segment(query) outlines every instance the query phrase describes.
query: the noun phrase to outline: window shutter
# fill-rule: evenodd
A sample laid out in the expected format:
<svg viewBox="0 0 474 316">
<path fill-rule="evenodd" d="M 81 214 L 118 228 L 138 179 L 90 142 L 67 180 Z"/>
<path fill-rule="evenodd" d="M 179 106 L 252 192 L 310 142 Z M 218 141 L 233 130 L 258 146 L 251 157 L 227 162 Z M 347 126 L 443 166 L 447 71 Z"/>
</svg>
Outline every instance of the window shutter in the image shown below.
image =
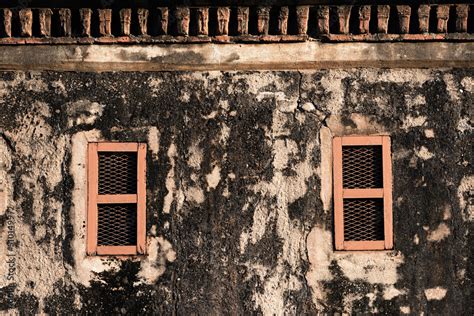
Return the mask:
<svg viewBox="0 0 474 316">
<path fill-rule="evenodd" d="M 146 231 L 145 205 L 146 201 L 146 144 L 136 143 L 90 143 L 88 147 L 88 201 L 87 224 L 87 254 L 92 255 L 133 255 L 145 253 Z"/>
<path fill-rule="evenodd" d="M 393 248 L 392 221 L 392 182 L 390 140 L 389 136 L 347 136 L 333 138 L 334 200 L 335 247 L 338 250 L 380 250 Z"/>
</svg>

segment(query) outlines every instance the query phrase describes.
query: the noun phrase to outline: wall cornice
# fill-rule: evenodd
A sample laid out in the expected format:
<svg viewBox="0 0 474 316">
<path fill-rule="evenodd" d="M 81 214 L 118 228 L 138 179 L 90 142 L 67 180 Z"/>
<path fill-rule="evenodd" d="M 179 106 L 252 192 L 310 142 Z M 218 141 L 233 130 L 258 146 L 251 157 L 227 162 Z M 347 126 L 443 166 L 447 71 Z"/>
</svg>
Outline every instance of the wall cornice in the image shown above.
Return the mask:
<svg viewBox="0 0 474 316">
<path fill-rule="evenodd" d="M 226 71 L 237 70 L 293 70 L 366 67 L 391 68 L 412 68 L 455 67 L 474 68 L 474 43 L 431 42 L 411 43 L 337 43 L 303 42 L 301 43 L 238 44 L 223 45 L 210 43 L 201 44 L 149 45 L 132 46 L 128 45 L 72 45 L 36 46 L 24 45 L 3 47 L 0 51 L 0 70 L 36 70 L 100 72 L 105 71 L 203 71 L 222 70 Z"/>
</svg>

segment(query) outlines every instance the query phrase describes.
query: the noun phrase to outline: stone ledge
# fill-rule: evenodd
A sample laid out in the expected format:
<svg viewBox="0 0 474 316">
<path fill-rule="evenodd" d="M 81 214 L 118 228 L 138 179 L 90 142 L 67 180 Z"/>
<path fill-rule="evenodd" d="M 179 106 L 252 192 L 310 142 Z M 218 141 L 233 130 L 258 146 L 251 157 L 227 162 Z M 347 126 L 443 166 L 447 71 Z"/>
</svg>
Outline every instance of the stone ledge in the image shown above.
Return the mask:
<svg viewBox="0 0 474 316">
<path fill-rule="evenodd" d="M 52 46 L 42 45 L 34 46 L 30 45 L 4 46 L 0 51 L 0 70 L 44 70 L 67 71 L 189 71 L 232 70 L 295 70 L 331 68 L 373 67 L 388 68 L 474 67 L 474 43 L 427 42 L 411 43 L 337 43 L 304 42 L 300 43 L 246 44 L 230 44 L 224 45 L 212 43 L 190 44 L 161 44 L 134 46 L 126 45 L 56 45 Z"/>
</svg>

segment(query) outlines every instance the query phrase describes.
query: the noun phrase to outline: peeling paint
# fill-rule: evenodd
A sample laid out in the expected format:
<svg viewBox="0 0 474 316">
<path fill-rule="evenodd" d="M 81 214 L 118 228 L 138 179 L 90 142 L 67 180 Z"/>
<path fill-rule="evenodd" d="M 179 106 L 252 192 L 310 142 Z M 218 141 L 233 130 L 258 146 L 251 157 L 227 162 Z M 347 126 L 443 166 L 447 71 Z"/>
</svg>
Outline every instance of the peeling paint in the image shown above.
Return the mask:
<svg viewBox="0 0 474 316">
<path fill-rule="evenodd" d="M 277 71 L 100 73 L 6 72 L 0 75 L 0 176 L 5 199 L 0 209 L 0 235 L 3 241 L 8 236 L 5 213 L 15 212 L 14 223 L 20 241 L 16 247 L 19 271 L 13 283 L 0 282 L 0 311 L 10 311 L 3 298 L 8 286 L 14 286 L 15 307 L 11 311 L 26 314 L 73 314 L 110 312 L 128 314 L 253 314 L 274 315 L 355 314 L 461 314 L 472 305 L 469 299 L 470 225 L 473 217 L 470 138 L 472 133 L 470 114 L 472 70 L 468 69 L 348 69 Z M 338 135 L 390 135 L 392 144 L 394 251 L 334 251 L 332 191 L 332 137 Z M 101 141 L 147 142 L 147 256 L 98 257 L 85 255 L 87 194 L 86 169 L 87 143 Z M 5 262 L 4 249 L 7 243 L 1 243 L 0 261 Z"/>
<path fill-rule="evenodd" d="M 433 242 L 438 242 L 444 239 L 451 234 L 450 229 L 445 223 L 441 223 L 435 230 L 431 231 L 428 235 L 427 240 Z"/>
</svg>

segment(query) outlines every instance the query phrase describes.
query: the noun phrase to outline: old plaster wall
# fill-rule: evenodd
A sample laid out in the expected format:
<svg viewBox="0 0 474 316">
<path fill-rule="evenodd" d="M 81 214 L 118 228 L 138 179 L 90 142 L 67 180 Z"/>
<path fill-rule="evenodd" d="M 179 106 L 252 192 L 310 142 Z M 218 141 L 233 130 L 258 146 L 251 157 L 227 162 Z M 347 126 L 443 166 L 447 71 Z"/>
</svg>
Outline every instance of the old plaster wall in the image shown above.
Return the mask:
<svg viewBox="0 0 474 316">
<path fill-rule="evenodd" d="M 311 71 L 111 73 L 1 72 L 0 76 L 0 275 L 0 310 L 24 313 L 86 313 L 113 311 L 118 313 L 213 314 L 313 314 L 319 312 L 399 314 L 403 313 L 468 314 L 472 307 L 472 245 L 474 176 L 472 170 L 473 71 L 457 69 L 408 69 L 402 70 L 352 69 Z M 348 134 L 389 134 L 392 140 L 394 187 L 394 250 L 381 252 L 337 252 L 333 251 L 332 219 L 331 137 Z M 147 142 L 147 215 L 148 257 L 135 258 L 102 258 L 85 256 L 85 171 L 87 142 L 104 140 Z"/>
</svg>

